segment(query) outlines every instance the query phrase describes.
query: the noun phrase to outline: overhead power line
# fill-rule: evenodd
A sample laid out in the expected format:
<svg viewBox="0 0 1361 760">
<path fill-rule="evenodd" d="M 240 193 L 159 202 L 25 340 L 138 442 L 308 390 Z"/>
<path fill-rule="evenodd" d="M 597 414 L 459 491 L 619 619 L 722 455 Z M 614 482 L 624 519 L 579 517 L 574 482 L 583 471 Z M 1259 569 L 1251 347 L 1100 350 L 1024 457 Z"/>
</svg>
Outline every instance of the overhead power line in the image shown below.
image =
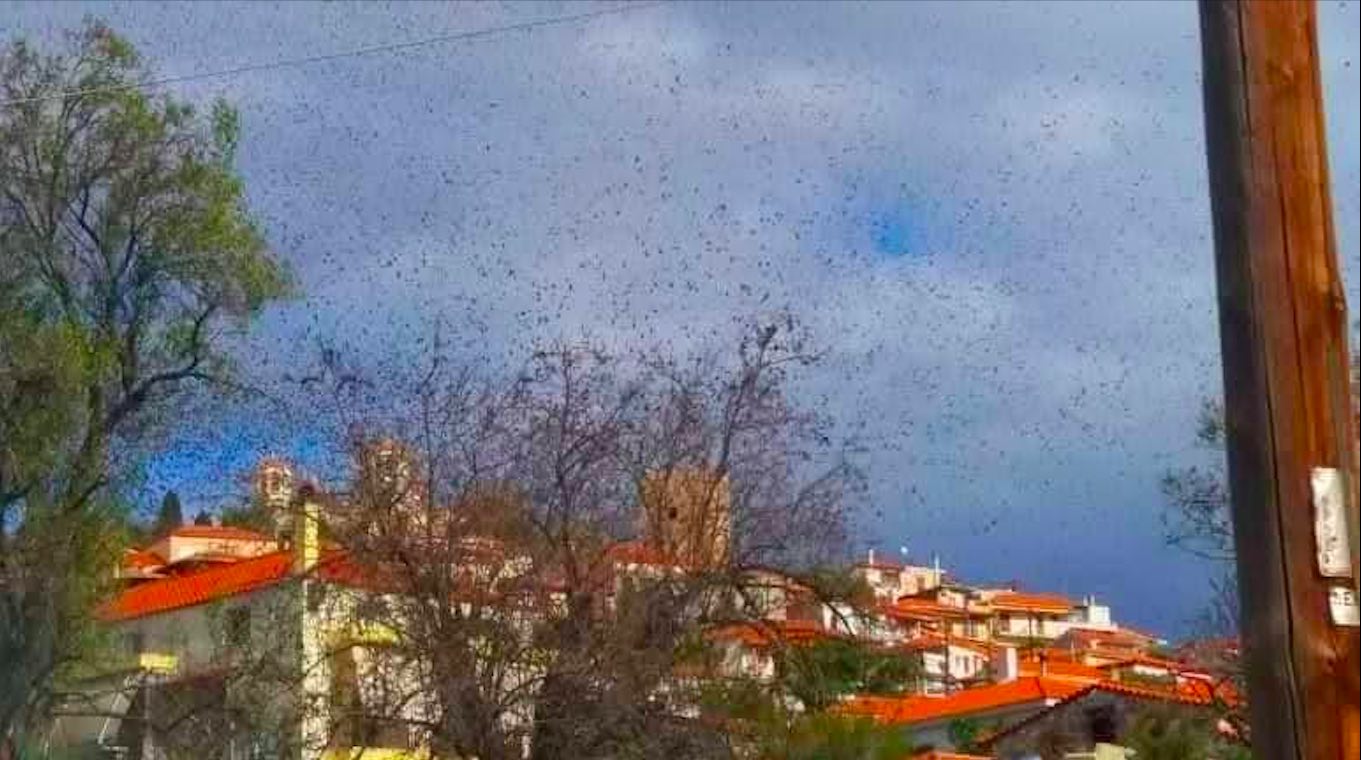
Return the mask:
<svg viewBox="0 0 1361 760">
<path fill-rule="evenodd" d="M 437 44 L 459 42 L 505 34 L 562 25 L 661 6 L 663 1 L 633 3 L 587 12 L 461 32 L 457 32 L 415 40 L 366 47 L 326 54 L 243 65 L 227 69 L 166 77 L 124 86 L 86 88 L 0 101 L 0 107 L 53 100 L 82 95 L 133 90 L 158 88 L 166 85 L 207 79 L 220 78 L 354 57 L 396 52 Z"/>
</svg>

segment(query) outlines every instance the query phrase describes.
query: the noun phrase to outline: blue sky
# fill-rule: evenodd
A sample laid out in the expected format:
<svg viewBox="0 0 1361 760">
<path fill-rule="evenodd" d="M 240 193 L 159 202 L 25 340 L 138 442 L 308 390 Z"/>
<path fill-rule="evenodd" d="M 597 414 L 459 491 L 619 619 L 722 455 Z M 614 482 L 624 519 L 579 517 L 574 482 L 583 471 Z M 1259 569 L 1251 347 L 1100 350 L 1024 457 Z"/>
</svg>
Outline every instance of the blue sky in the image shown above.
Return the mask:
<svg viewBox="0 0 1361 760">
<path fill-rule="evenodd" d="M 261 378 L 277 378 L 328 337 L 378 361 L 412 348 L 439 321 L 471 352 L 511 357 L 536 338 L 588 333 L 605 342 L 660 341 L 681 349 L 728 337 L 734 317 L 790 307 L 830 351 L 827 364 L 799 384 L 801 395 L 866 433 L 873 502 L 861 517 L 861 535 L 924 558 L 934 552 L 966 579 L 1017 579 L 1029 587 L 1100 596 L 1136 624 L 1177 633 L 1205 600 L 1207 568 L 1161 545 L 1157 480 L 1167 468 L 1206 457 L 1191 440 L 1200 399 L 1220 392 L 1194 4 L 1188 3 L 765 4 L 672 4 L 555 27 L 179 85 L 190 98 L 229 97 L 243 112 L 242 166 L 253 206 L 275 247 L 297 270 L 304 297 L 270 310 L 239 348 L 242 367 Z M 562 16 L 604 6 L 567 4 L 17 4 L 0 12 L 0 33 L 48 40 L 89 13 L 107 18 L 172 76 Z M 265 450 L 321 461 L 324 435 L 299 422 L 207 412 L 186 416 L 180 437 L 152 468 L 150 489 L 178 488 L 192 511 L 230 498 L 241 470 Z M 1358 296 L 1358 4 L 1323 2 L 1321 33 L 1339 237 L 1352 304 Z"/>
</svg>

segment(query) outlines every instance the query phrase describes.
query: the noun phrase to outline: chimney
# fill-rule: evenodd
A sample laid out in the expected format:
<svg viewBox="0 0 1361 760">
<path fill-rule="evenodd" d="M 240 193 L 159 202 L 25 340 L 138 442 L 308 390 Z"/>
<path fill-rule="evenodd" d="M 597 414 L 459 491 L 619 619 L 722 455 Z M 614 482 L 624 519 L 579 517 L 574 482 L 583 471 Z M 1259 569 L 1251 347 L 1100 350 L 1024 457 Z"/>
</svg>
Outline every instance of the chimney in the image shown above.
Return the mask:
<svg viewBox="0 0 1361 760">
<path fill-rule="evenodd" d="M 320 543 L 319 528 L 321 510 L 320 505 L 319 490 L 315 485 L 307 484 L 298 489 L 296 510 L 294 515 L 295 525 L 293 532 L 293 569 L 296 574 L 306 574 L 316 566 L 320 555 Z"/>
<path fill-rule="evenodd" d="M 1014 682 L 1018 676 L 1019 667 L 1016 647 L 1009 645 L 1001 645 L 993 650 L 991 667 L 993 672 L 993 680 L 998 683 Z"/>
<path fill-rule="evenodd" d="M 875 562 L 875 556 L 874 549 L 870 548 L 868 551 L 868 560 L 867 565 L 873 566 Z"/>
</svg>

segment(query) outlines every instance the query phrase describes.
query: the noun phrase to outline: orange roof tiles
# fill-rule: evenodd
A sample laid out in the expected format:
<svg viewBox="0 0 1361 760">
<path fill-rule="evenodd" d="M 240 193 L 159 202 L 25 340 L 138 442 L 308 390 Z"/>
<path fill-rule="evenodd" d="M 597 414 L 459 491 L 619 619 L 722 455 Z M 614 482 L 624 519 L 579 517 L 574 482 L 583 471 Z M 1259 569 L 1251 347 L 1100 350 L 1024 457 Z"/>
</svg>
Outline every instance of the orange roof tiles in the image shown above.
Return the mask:
<svg viewBox="0 0 1361 760">
<path fill-rule="evenodd" d="M 1039 677 L 1025 677 L 1011 681 L 966 689 L 944 697 L 915 696 L 890 698 L 880 697 L 855 697 L 838 707 L 839 711 L 857 715 L 865 715 L 883 723 L 917 723 L 970 715 L 994 710 L 1031 704 L 1040 707 L 1047 706 L 1051 700 L 1061 700 L 1089 687 L 1069 681 Z"/>
<path fill-rule="evenodd" d="M 629 564 L 654 566 L 680 567 L 679 563 L 672 557 L 668 556 L 660 550 L 641 541 L 626 541 L 612 545 L 606 550 L 606 554 L 609 559 L 622 564 Z"/>
<path fill-rule="evenodd" d="M 984 741 L 984 746 L 991 746 L 1004 737 L 1044 719 L 1053 712 L 1098 692 L 1113 694 L 1138 699 L 1169 702 L 1191 706 L 1208 706 L 1214 702 L 1214 688 L 1210 685 L 1195 681 L 1178 684 L 1174 687 L 1165 688 L 1129 685 L 1113 681 L 1101 681 L 1076 691 L 1043 710 L 989 736 Z"/>
<path fill-rule="evenodd" d="M 1042 594 L 1011 592 L 997 594 L 990 602 L 994 610 L 1036 612 L 1055 614 L 1066 614 L 1072 610 L 1073 606 L 1072 602 L 1063 596 L 1052 594 Z"/>
<path fill-rule="evenodd" d="M 1227 653 L 1235 655 L 1239 654 L 1241 650 L 1241 643 L 1236 637 L 1214 637 L 1190 640 L 1184 643 L 1177 650 L 1190 653 L 1208 651 L 1216 653 Z"/>
<path fill-rule="evenodd" d="M 126 620 L 195 605 L 259 589 L 276 583 L 289 575 L 293 556 L 285 551 L 279 551 L 227 565 L 215 566 L 198 573 L 150 581 L 129 588 L 100 608 L 98 616 L 109 621 Z"/>
<path fill-rule="evenodd" d="M 409 589 L 410 579 L 390 567 L 386 568 L 356 562 L 343 550 L 334 549 L 324 552 L 312 573 L 312 577 L 326 583 L 382 593 L 399 593 L 405 585 Z M 490 593 L 490 589 L 480 589 L 469 576 L 453 578 L 455 597 L 472 599 L 476 595 Z"/>
<path fill-rule="evenodd" d="M 185 538 L 196 538 L 220 540 L 230 540 L 272 542 L 272 538 L 256 531 L 230 526 L 192 525 L 185 525 L 170 531 L 169 536 Z"/>
<path fill-rule="evenodd" d="M 130 587 L 100 607 L 97 615 L 104 620 L 114 622 L 158 614 L 252 592 L 282 582 L 293 575 L 293 554 L 285 549 L 225 564 L 215 564 L 199 571 L 152 580 Z M 339 550 L 325 554 L 313 571 L 313 577 L 327 583 L 381 591 L 394 589 L 395 580 L 369 568 L 359 566 Z"/>
<path fill-rule="evenodd" d="M 763 648 L 778 644 L 806 644 L 823 639 L 834 638 L 833 634 L 812 621 L 790 620 L 792 621 L 769 621 L 734 623 L 712 629 L 706 634 L 711 640 L 728 641 L 736 641 L 751 647 Z"/>
<path fill-rule="evenodd" d="M 1093 648 L 1100 647 L 1135 648 L 1139 649 L 1149 647 L 1157 640 L 1149 635 L 1123 628 L 1114 630 L 1093 629 L 1074 627 L 1065 632 L 1060 639 L 1081 647 Z"/>
<path fill-rule="evenodd" d="M 1103 670 L 1080 663 L 1066 660 L 1059 660 L 1051 659 L 1045 662 L 1033 659 L 1023 659 L 1018 663 L 1020 676 L 1044 676 L 1049 678 L 1076 681 L 1084 683 L 1095 683 L 1103 680 L 1108 676 Z"/>
<path fill-rule="evenodd" d="M 1141 665 L 1153 668 L 1159 668 L 1175 673 L 1188 672 L 1195 673 L 1196 669 L 1178 661 L 1141 654 L 1136 654 L 1123 657 L 1116 661 L 1102 664 L 1098 667 L 1105 669 L 1118 668 L 1133 665 Z"/>
<path fill-rule="evenodd" d="M 681 558 L 664 550 L 641 541 L 623 541 L 608 547 L 605 553 L 605 557 L 617 564 L 647 566 L 676 571 L 682 571 L 698 568 L 702 563 L 695 560 Z"/>
<path fill-rule="evenodd" d="M 927 633 L 915 637 L 904 642 L 901 646 L 905 649 L 913 651 L 939 648 L 945 646 L 946 641 L 944 636 L 932 633 Z"/>
<path fill-rule="evenodd" d="M 1198 680 L 1187 680 L 1165 687 L 1130 684 L 1108 680 L 1094 685 L 1091 689 L 1132 697 L 1168 701 L 1191 705 L 1210 705 L 1215 701 L 1216 691 L 1214 685 Z"/>
<path fill-rule="evenodd" d="M 760 588 L 779 589 L 795 594 L 814 594 L 814 589 L 802 582 L 794 576 L 783 571 L 761 566 L 750 566 L 742 572 L 741 581 L 744 586 L 751 588 Z"/>
<path fill-rule="evenodd" d="M 169 563 L 171 567 L 188 564 L 199 563 L 230 563 L 240 561 L 246 557 L 234 554 L 222 552 L 198 552 L 183 557 L 171 563 Z"/>
<path fill-rule="evenodd" d="M 984 713 L 991 711 L 1030 705 L 1046 711 L 1057 705 L 1065 704 L 1097 691 L 1142 699 L 1169 701 L 1189 705 L 1208 705 L 1215 699 L 1215 687 L 1202 682 L 1190 681 L 1163 688 L 1153 686 L 1133 685 L 1106 680 L 1082 683 L 1055 677 L 1024 676 L 1013 681 L 969 688 L 944 697 L 917 696 L 901 697 L 856 696 L 836 708 L 841 712 L 870 717 L 879 722 L 889 724 L 914 724 Z M 1021 722 L 1026 724 L 1036 718 L 1032 717 Z"/>
<path fill-rule="evenodd" d="M 936 620 L 947 617 L 954 618 L 968 617 L 968 611 L 962 608 L 943 604 L 931 600 L 912 598 L 902 598 L 885 608 L 884 612 L 890 617 L 901 619 L 924 620 Z"/>
<path fill-rule="evenodd" d="M 988 642 L 972 639 L 957 637 L 948 638 L 941 634 L 935 633 L 925 633 L 903 642 L 902 647 L 909 650 L 917 650 L 942 648 L 948 645 L 965 649 L 986 656 L 991 653 L 992 647 Z"/>
<path fill-rule="evenodd" d="M 165 564 L 165 560 L 159 555 L 148 550 L 128 549 L 124 555 L 123 563 L 125 568 L 143 570 L 158 568 Z"/>
</svg>

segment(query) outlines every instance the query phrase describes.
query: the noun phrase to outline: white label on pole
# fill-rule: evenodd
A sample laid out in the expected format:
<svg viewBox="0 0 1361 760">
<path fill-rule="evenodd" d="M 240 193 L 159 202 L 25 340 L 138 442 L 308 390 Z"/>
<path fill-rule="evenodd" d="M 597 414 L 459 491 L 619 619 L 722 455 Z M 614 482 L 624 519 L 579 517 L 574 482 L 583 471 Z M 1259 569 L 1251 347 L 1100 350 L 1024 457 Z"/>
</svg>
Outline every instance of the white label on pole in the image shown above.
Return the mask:
<svg viewBox="0 0 1361 760">
<path fill-rule="evenodd" d="M 1339 586 L 1334 586 L 1329 588 L 1329 606 L 1332 621 L 1334 625 L 1351 627 L 1356 627 L 1361 624 L 1361 610 L 1359 610 L 1356 593 L 1351 589 Z"/>
<path fill-rule="evenodd" d="M 1335 468 L 1312 468 L 1311 482 L 1315 519 L 1315 532 L 1319 572 L 1325 577 L 1351 578 L 1351 561 L 1345 514 L 1345 501 L 1342 472 Z"/>
</svg>

